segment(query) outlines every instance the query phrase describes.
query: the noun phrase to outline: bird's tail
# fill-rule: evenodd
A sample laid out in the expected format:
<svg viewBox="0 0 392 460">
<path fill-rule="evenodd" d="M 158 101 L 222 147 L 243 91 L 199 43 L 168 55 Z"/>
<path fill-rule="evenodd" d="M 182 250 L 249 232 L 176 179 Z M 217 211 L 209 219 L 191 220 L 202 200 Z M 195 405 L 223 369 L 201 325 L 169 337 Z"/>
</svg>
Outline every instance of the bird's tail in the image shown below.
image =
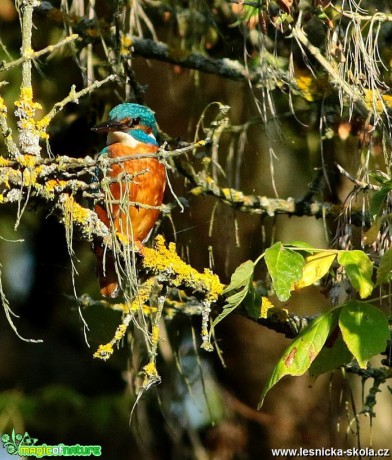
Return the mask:
<svg viewBox="0 0 392 460">
<path fill-rule="evenodd" d="M 113 298 L 118 296 L 119 290 L 119 285 L 118 278 L 115 267 L 115 262 L 114 257 L 111 251 L 105 249 L 99 244 L 94 244 L 93 247 L 95 254 L 97 258 L 97 274 L 99 279 L 100 289 L 101 295 L 105 297 L 109 297 Z"/>
</svg>

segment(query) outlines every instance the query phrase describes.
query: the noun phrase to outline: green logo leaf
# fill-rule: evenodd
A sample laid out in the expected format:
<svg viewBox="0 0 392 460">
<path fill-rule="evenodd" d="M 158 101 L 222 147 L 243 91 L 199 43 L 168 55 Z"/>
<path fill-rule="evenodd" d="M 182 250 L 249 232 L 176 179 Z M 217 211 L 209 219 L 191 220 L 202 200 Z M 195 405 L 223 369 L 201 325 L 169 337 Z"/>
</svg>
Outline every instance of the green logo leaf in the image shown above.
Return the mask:
<svg viewBox="0 0 392 460">
<path fill-rule="evenodd" d="M 390 334 L 387 317 L 377 308 L 369 304 L 357 301 L 351 301 L 343 306 L 342 312 L 339 319 L 339 326 L 344 340 L 348 348 L 357 360 L 359 365 L 363 368 L 366 367 L 367 361 L 372 357 L 385 350 Z"/>
</svg>

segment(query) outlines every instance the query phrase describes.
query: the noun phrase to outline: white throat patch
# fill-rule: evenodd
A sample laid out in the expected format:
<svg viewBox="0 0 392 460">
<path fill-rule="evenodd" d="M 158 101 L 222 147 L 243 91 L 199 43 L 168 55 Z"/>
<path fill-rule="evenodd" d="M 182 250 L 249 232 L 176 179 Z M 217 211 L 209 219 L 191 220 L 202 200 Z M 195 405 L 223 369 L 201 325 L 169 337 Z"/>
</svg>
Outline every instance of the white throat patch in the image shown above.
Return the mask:
<svg viewBox="0 0 392 460">
<path fill-rule="evenodd" d="M 120 143 L 123 145 L 133 148 L 137 147 L 141 142 L 134 138 L 132 135 L 122 131 L 112 131 L 114 132 L 109 132 L 107 136 L 107 145 L 110 145 L 116 143 Z M 155 136 L 151 133 L 147 135 L 149 136 L 155 140 Z"/>
</svg>

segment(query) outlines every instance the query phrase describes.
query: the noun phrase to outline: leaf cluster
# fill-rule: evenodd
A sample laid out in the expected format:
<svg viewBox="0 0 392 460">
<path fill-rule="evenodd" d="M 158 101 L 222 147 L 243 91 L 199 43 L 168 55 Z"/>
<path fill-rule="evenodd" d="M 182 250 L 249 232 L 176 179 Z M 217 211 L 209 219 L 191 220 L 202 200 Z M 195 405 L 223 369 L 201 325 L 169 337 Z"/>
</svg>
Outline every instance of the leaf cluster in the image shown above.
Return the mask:
<svg viewBox="0 0 392 460">
<path fill-rule="evenodd" d="M 386 350 L 390 334 L 388 317 L 377 307 L 363 300 L 370 297 L 374 289 L 390 281 L 392 270 L 392 249 L 387 250 L 376 265 L 363 250 L 326 250 L 313 248 L 305 243 L 298 242 L 288 245 L 277 242 L 266 250 L 255 262 L 249 260 L 240 265 L 232 275 L 230 284 L 225 288 L 226 302 L 222 312 L 214 321 L 214 326 L 229 314 L 242 305 L 250 316 L 255 319 L 268 317 L 271 311 L 276 311 L 274 304 L 265 296 L 256 295 L 253 278 L 256 265 L 264 260 L 271 282 L 271 294 L 275 295 L 279 301 L 285 302 L 291 297 L 291 293 L 316 283 L 329 274 L 336 280 L 341 277 L 344 282 L 336 284 L 336 288 L 347 289 L 346 282 L 350 287 L 352 299 L 332 308 L 312 321 L 302 330 L 285 351 L 275 367 L 262 393 L 259 406 L 261 406 L 268 391 L 285 375 L 299 376 L 308 371 L 314 377 L 338 368 L 351 362 L 354 358 L 361 368 L 366 368 L 368 361 L 373 357 Z M 356 294 L 361 300 L 355 299 Z"/>
</svg>

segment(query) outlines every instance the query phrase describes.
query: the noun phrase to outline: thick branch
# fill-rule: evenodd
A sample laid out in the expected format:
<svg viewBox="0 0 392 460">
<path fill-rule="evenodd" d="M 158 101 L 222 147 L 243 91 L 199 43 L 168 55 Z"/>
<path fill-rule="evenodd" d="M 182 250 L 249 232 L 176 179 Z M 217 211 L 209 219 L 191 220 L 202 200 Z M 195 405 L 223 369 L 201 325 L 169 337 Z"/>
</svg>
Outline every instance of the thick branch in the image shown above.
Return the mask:
<svg viewBox="0 0 392 460">
<path fill-rule="evenodd" d="M 134 36 L 130 38 L 132 44 L 129 55 L 123 54 L 124 59 L 139 56 L 148 59 L 153 59 L 186 68 L 200 71 L 209 74 L 217 75 L 221 77 L 236 81 L 243 81 L 255 83 L 260 83 L 261 80 L 265 80 L 265 76 L 256 70 L 250 73 L 248 69 L 237 60 L 232 60 L 227 58 L 217 59 L 212 58 L 200 53 L 171 47 L 165 43 Z M 37 10 L 43 15 L 50 20 L 55 21 L 58 25 L 62 27 L 64 23 L 70 22 L 78 33 L 85 41 L 85 46 L 93 42 L 98 42 L 102 37 L 106 40 L 110 40 L 112 36 L 111 26 L 101 17 L 98 31 L 95 23 L 85 18 L 72 15 L 72 18 L 62 11 L 54 7 L 47 1 Z M 281 82 L 285 82 L 289 81 L 288 74 L 284 71 L 276 67 L 270 61 L 270 67 L 272 66 L 275 74 L 279 74 Z M 272 87 L 274 83 L 268 82 L 269 86 Z"/>
<path fill-rule="evenodd" d="M 337 217 L 343 210 L 343 206 L 336 204 L 325 202 L 313 201 L 305 202 L 301 200 L 296 201 L 295 199 L 290 197 L 285 199 L 254 195 L 245 195 L 242 191 L 231 188 L 221 188 L 210 176 L 206 176 L 205 172 L 196 172 L 188 162 L 180 160 L 175 163 L 181 173 L 189 180 L 191 185 L 194 187 L 191 191 L 194 195 L 211 195 L 217 198 L 223 202 L 238 210 L 252 214 L 271 216 L 275 216 L 279 214 L 285 214 L 291 216 L 312 216 L 317 218 L 326 217 Z"/>
<path fill-rule="evenodd" d="M 160 42 L 156 42 L 150 39 L 146 39 L 135 37 L 132 38 L 132 52 L 130 56 L 135 55 L 141 56 L 148 59 L 153 59 L 190 69 L 198 70 L 205 73 L 217 75 L 226 78 L 237 81 L 254 80 L 258 79 L 256 74 L 250 75 L 246 68 L 237 61 L 231 60 L 226 58 L 222 59 L 214 59 L 196 52 L 171 48 L 167 44 Z"/>
</svg>

